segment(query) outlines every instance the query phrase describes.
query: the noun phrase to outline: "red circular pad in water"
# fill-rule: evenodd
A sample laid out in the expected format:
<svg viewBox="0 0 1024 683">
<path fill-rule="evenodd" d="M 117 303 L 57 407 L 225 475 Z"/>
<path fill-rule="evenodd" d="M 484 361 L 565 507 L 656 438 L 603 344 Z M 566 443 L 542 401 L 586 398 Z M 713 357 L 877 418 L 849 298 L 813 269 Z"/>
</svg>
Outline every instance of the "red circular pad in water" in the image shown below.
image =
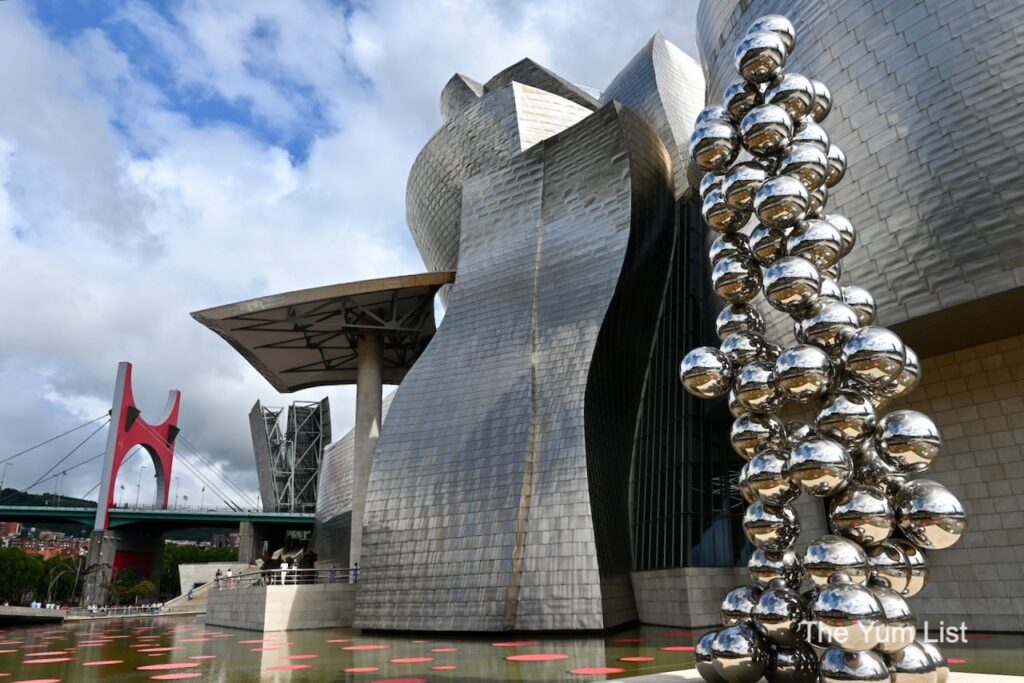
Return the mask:
<svg viewBox="0 0 1024 683">
<path fill-rule="evenodd" d="M 538 641 L 505 641 L 499 642 L 492 643 L 492 646 L 497 647 L 521 647 L 537 645 L 541 643 Z"/>
<path fill-rule="evenodd" d="M 73 661 L 73 658 L 69 657 L 56 657 L 54 658 L 46 658 L 28 659 L 23 661 L 22 664 L 26 665 L 33 664 L 54 663 L 61 662 L 66 662 Z"/>
<path fill-rule="evenodd" d="M 404 664 L 419 663 L 424 663 L 433 661 L 433 657 L 404 657 L 400 658 L 393 658 L 388 661 L 394 663 Z"/>
<path fill-rule="evenodd" d="M 659 648 L 661 651 L 672 652 L 690 652 L 694 651 L 694 646 L 668 646 Z"/>
<path fill-rule="evenodd" d="M 82 666 L 106 666 L 111 665 L 120 664 L 124 663 L 124 660 L 100 660 L 96 661 L 84 662 L 83 661 Z"/>
<path fill-rule="evenodd" d="M 623 657 L 619 658 L 619 661 L 626 662 L 647 662 L 656 660 L 654 657 L 644 656 L 634 656 L 630 657 Z"/>
<path fill-rule="evenodd" d="M 581 667 L 569 670 L 571 674 L 582 675 L 601 675 L 623 673 L 625 669 L 613 667 Z"/>
<path fill-rule="evenodd" d="M 953 665 L 965 664 L 967 661 L 966 659 L 958 658 L 948 658 L 947 660 L 948 664 Z"/>
<path fill-rule="evenodd" d="M 214 659 L 218 657 L 215 655 L 194 655 L 189 657 L 190 660 L 201 660 Z"/>
<path fill-rule="evenodd" d="M 458 668 L 453 665 L 439 665 L 431 667 L 432 670 L 439 671 L 446 671 L 455 670 Z"/>
<path fill-rule="evenodd" d="M 287 664 L 285 665 L 280 665 L 270 666 L 265 668 L 266 671 L 289 671 L 309 669 L 313 667 L 308 664 Z"/>
<path fill-rule="evenodd" d="M 364 645 L 354 645 L 343 647 L 342 650 L 349 651 L 362 651 L 379 650 L 386 649 L 390 646 L 381 644 L 368 644 Z"/>
<path fill-rule="evenodd" d="M 289 655 L 284 657 L 284 659 L 289 660 L 298 660 L 315 659 L 320 657 L 316 654 L 296 654 L 294 655 Z"/>
<path fill-rule="evenodd" d="M 172 680 L 189 679 L 201 677 L 204 674 L 197 672 L 183 672 L 179 673 L 164 674 L 149 676 L 150 680 Z"/>
<path fill-rule="evenodd" d="M 459 648 L 449 647 L 443 647 L 439 648 L 432 648 L 430 652 L 439 653 L 446 653 L 457 652 Z"/>
<path fill-rule="evenodd" d="M 642 638 L 618 638 L 610 641 L 617 644 L 635 644 L 644 642 Z"/>
<path fill-rule="evenodd" d="M 568 659 L 568 655 L 559 653 L 536 653 L 532 654 L 511 655 L 504 658 L 509 661 L 524 662 L 552 661 Z"/>
<path fill-rule="evenodd" d="M 169 663 L 148 665 L 144 665 L 136 667 L 137 670 L 166 670 L 190 668 L 198 667 L 200 664 L 193 662 L 189 663 L 185 662 L 179 662 L 177 663 Z"/>
<path fill-rule="evenodd" d="M 343 672 L 348 673 L 366 673 L 379 671 L 379 667 L 351 667 L 343 670 Z"/>
</svg>

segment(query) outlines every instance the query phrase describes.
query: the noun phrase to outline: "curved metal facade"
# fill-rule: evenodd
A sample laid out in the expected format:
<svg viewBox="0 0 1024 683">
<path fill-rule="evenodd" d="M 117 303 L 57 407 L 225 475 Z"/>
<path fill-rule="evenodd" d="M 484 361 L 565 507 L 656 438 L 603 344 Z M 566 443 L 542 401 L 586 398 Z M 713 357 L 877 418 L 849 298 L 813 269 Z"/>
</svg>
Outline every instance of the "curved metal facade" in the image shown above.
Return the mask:
<svg viewBox="0 0 1024 683">
<path fill-rule="evenodd" d="M 636 618 L 630 582 L 630 465 L 636 422 L 678 228 L 676 197 L 685 193 L 685 137 L 704 100 L 700 67 L 658 35 L 620 75 L 600 106 L 586 93 L 526 59 L 488 80 L 476 102 L 474 84 L 461 76 L 449 83 L 442 107 L 451 118 L 423 149 L 409 178 L 407 204 L 410 227 L 429 267 L 458 267 L 446 315 L 434 339 L 397 392 L 379 442 L 369 486 L 364 534 L 364 581 L 357 600 L 356 625 L 362 628 L 449 630 L 546 630 L 607 628 Z"/>
<path fill-rule="evenodd" d="M 698 11 L 699 47 L 707 81 L 708 101 L 717 101 L 735 74 L 732 49 L 754 18 L 769 13 L 785 14 L 797 28 L 797 44 L 786 68 L 826 82 L 834 95 L 834 107 L 825 124 L 832 141 L 846 152 L 849 171 L 827 204 L 829 210 L 847 215 L 858 231 L 858 243 L 844 262 L 843 282 L 856 282 L 874 293 L 882 323 L 892 325 L 942 311 L 948 315 L 956 306 L 1024 287 L 1024 239 L 1020 233 L 1024 210 L 1020 168 L 1024 165 L 1024 119 L 1018 114 L 1024 102 L 1024 4 L 970 0 L 911 2 L 895 0 L 703 0 Z"/>
</svg>

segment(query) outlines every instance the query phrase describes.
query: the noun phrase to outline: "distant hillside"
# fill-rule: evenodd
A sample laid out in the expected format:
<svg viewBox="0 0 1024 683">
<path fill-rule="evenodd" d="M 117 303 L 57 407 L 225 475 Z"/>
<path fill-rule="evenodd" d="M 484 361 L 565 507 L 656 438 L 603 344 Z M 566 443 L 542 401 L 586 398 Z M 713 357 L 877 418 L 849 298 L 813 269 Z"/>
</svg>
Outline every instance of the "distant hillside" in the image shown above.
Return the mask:
<svg viewBox="0 0 1024 683">
<path fill-rule="evenodd" d="M 0 493 L 0 505 L 25 506 L 49 506 L 72 507 L 96 507 L 97 502 L 65 496 L 58 496 L 49 493 L 37 494 L 27 493 L 11 488 L 4 488 Z"/>
</svg>

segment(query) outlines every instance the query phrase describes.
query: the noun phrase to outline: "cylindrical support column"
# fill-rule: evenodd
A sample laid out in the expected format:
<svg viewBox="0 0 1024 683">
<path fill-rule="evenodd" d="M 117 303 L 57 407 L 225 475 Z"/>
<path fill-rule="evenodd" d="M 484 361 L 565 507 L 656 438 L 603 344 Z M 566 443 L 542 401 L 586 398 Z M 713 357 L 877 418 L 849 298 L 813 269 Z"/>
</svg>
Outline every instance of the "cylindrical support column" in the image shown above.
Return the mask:
<svg viewBox="0 0 1024 683">
<path fill-rule="evenodd" d="M 357 390 L 354 435 L 353 489 L 351 523 L 350 566 L 360 562 L 363 531 L 363 523 L 369 477 L 379 437 L 382 413 L 382 357 L 380 341 L 376 335 L 366 335 L 359 338 L 357 350 Z"/>
</svg>

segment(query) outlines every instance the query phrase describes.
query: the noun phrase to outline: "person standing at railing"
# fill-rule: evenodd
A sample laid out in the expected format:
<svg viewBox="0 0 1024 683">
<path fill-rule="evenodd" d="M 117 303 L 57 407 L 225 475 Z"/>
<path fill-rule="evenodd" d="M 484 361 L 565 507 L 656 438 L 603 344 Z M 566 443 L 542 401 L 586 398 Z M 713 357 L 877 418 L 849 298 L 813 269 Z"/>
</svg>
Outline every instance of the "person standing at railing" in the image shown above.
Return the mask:
<svg viewBox="0 0 1024 683">
<path fill-rule="evenodd" d="M 215 575 L 215 587 L 220 590 L 221 585 L 221 581 L 222 573 L 221 569 L 217 568 Z"/>
<path fill-rule="evenodd" d="M 289 568 L 289 561 L 287 558 L 283 558 L 281 565 L 281 585 L 285 585 L 287 582 L 287 576 Z"/>
<path fill-rule="evenodd" d="M 231 568 L 226 569 L 226 581 L 228 588 L 234 588 L 233 572 Z"/>
</svg>

